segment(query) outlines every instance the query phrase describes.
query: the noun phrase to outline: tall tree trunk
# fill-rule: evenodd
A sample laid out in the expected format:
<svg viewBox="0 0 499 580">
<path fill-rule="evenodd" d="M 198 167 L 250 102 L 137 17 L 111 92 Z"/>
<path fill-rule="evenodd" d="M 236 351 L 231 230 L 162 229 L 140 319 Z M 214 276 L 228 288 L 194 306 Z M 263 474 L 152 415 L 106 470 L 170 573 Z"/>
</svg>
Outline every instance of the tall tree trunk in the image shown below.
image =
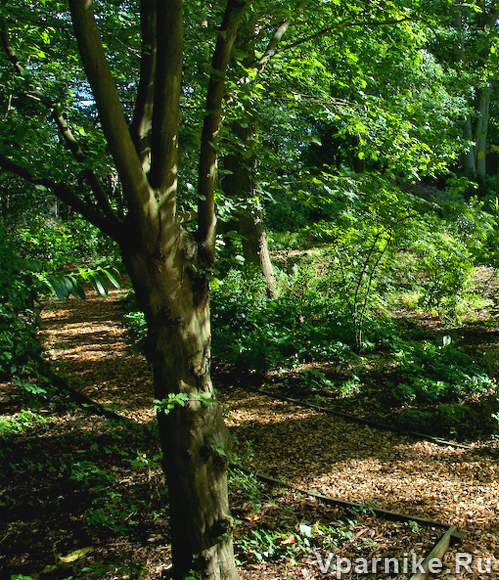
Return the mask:
<svg viewBox="0 0 499 580">
<path fill-rule="evenodd" d="M 463 164 L 466 177 L 473 179 L 478 175 L 486 175 L 486 147 L 489 118 L 490 96 L 490 88 L 483 87 L 476 87 L 478 95 L 473 105 L 476 120 L 473 128 L 470 116 L 463 121 L 463 136 L 465 141 L 469 143 L 469 150 L 463 154 Z M 496 35 L 496 31 L 491 34 L 495 27 L 499 16 L 499 8 L 497 3 L 493 2 L 476 15 L 476 23 L 472 24 L 474 29 L 481 32 L 481 41 L 475 53 L 471 52 L 473 59 L 472 63 L 478 70 L 487 69 L 489 61 L 493 39 Z M 468 27 L 471 22 L 466 22 L 461 5 L 454 8 L 453 26 L 457 34 L 457 40 L 454 50 L 454 62 L 464 69 L 470 67 L 466 63 L 466 43 L 470 40 L 470 36 L 465 31 L 465 23 Z"/>
<path fill-rule="evenodd" d="M 212 61 L 199 161 L 198 206 L 198 229 L 195 238 L 181 228 L 176 209 L 181 84 L 183 58 L 183 0 L 141 0 L 141 16 L 143 49 L 138 92 L 131 134 L 93 10 L 94 0 L 68 0 L 79 53 L 99 114 L 99 123 L 119 177 L 126 209 L 123 215 L 117 215 L 98 176 L 86 168 L 83 173 L 95 201 L 82 199 L 71 185 L 33 175 L 29 169 L 2 155 L 0 161 L 3 167 L 33 184 L 50 189 L 56 196 L 117 242 L 148 325 L 147 356 L 153 368 L 163 462 L 169 493 L 173 579 L 181 580 L 190 575 L 207 580 L 238 580 L 232 545 L 232 519 L 229 513 L 226 470 L 230 438 L 214 396 L 210 375 L 210 335 L 209 286 L 206 274 L 214 260 L 215 236 L 214 185 L 218 135 L 221 123 L 225 73 L 239 24 L 248 4 L 245 0 L 227 0 L 222 22 L 217 31 L 217 39 Z M 68 128 L 58 107 L 42 95 L 41 101 L 51 110 L 65 143 L 77 161 L 81 163 L 86 159 Z M 2 14 L 0 20 L 0 42 L 16 74 L 23 74 L 23 69 L 10 43 L 8 30 Z"/>
<path fill-rule="evenodd" d="M 269 253 L 265 228 L 259 212 L 257 208 L 249 207 L 238 213 L 238 218 L 239 232 L 242 238 L 244 256 L 246 261 L 255 265 L 260 269 L 265 280 L 267 293 L 268 297 L 274 299 L 278 297 L 278 289 L 273 267 Z"/>
<path fill-rule="evenodd" d="M 190 575 L 209 580 L 238 580 L 232 545 L 232 520 L 229 514 L 226 469 L 230 438 L 215 400 L 210 375 L 210 339 L 209 285 L 205 273 L 214 261 L 215 235 L 214 189 L 217 135 L 220 129 L 225 72 L 239 23 L 246 5 L 243 0 L 228 0 L 216 44 L 208 88 L 199 163 L 198 201 L 198 230 L 195 239 L 181 228 L 176 209 L 180 104 L 183 52 L 183 0 L 145 0 L 142 5 L 143 42 L 155 38 L 154 50 L 143 54 L 148 61 L 141 69 L 141 87 L 131 136 L 93 14 L 91 0 L 69 0 L 81 58 L 97 104 L 104 134 L 119 173 L 128 209 L 125 227 L 118 237 L 123 259 L 148 325 L 146 353 L 153 369 L 163 463 L 169 494 L 173 579 L 180 580 Z M 154 91 L 147 88 L 153 81 Z"/>
<path fill-rule="evenodd" d="M 473 137 L 472 122 L 469 116 L 463 123 L 463 133 L 464 139 L 469 145 L 469 149 L 463 153 L 463 160 L 464 170 L 465 174 L 468 179 L 473 179 L 476 175 L 477 170 L 476 165 L 476 154 L 475 156 L 476 147 L 473 141 Z"/>
<path fill-rule="evenodd" d="M 475 132 L 474 137 L 476 153 L 476 171 L 478 175 L 486 175 L 486 147 L 489 118 L 490 94 L 488 88 L 481 88 L 479 92 L 477 109 L 478 117 L 475 126 Z"/>
<path fill-rule="evenodd" d="M 261 270 L 266 282 L 268 297 L 277 298 L 278 290 L 267 242 L 266 232 L 262 221 L 261 212 L 251 201 L 254 197 L 254 175 L 256 162 L 254 153 L 251 149 L 251 141 L 257 130 L 254 114 L 249 110 L 245 127 L 239 122 L 233 121 L 231 129 L 242 145 L 242 150 L 230 153 L 224 157 L 224 168 L 228 170 L 228 174 L 224 178 L 222 183 L 225 193 L 237 200 L 245 200 L 245 207 L 238 212 L 238 230 L 242 237 L 243 250 L 246 261 L 257 265 Z M 291 20 L 284 20 L 276 28 L 262 57 L 256 61 L 255 56 L 255 46 L 254 22 L 250 21 L 237 37 L 237 45 L 240 51 L 246 55 L 242 62 L 244 67 L 252 67 L 255 74 L 262 73 L 269 61 L 274 55 L 279 44 L 291 24 Z M 304 4 L 302 1 L 296 8 L 296 15 L 303 9 Z M 244 73 L 242 82 L 246 81 L 246 71 Z"/>
<path fill-rule="evenodd" d="M 248 110 L 244 119 L 233 120 L 229 125 L 229 133 L 235 137 L 235 142 L 240 147 L 224 156 L 223 165 L 227 172 L 222 181 L 222 186 L 225 194 L 237 202 L 243 202 L 235 217 L 238 231 L 242 239 L 243 251 L 246 262 L 256 265 L 261 271 L 266 283 L 267 295 L 271 298 L 277 298 L 278 294 L 277 285 L 268 247 L 266 233 L 262 219 L 261 212 L 254 202 L 254 180 L 256 160 L 253 148 L 254 137 L 257 132 L 256 122 L 253 111 Z M 254 22 L 250 21 L 239 33 L 236 42 L 238 50 L 246 55 L 242 62 L 243 67 L 253 66 L 255 61 L 255 44 Z M 275 51 L 277 44 L 287 29 L 289 24 L 287 23 L 276 31 L 267 50 L 259 62 L 256 71 L 261 72 Z M 246 82 L 244 77 L 240 82 Z M 242 73 L 246 75 L 244 67 Z"/>
<path fill-rule="evenodd" d="M 276 298 L 278 294 L 277 285 L 268 247 L 265 229 L 259 211 L 251 201 L 254 196 L 253 189 L 253 183 L 254 161 L 252 156 L 248 157 L 241 154 L 232 153 L 225 156 L 223 161 L 224 167 L 228 172 L 222 179 L 222 186 L 225 194 L 238 202 L 244 201 L 244 206 L 237 213 L 235 217 L 238 233 L 242 236 L 243 251 L 246 262 L 256 265 L 261 271 L 266 283 L 268 297 Z M 248 147 L 251 134 L 251 128 L 243 128 L 233 122 L 232 127 L 233 133 L 238 135 L 239 139 Z"/>
<path fill-rule="evenodd" d="M 232 542 L 232 521 L 228 504 L 226 471 L 230 437 L 215 399 L 210 376 L 210 318 L 208 281 L 192 266 L 197 257 L 196 244 L 189 235 L 179 230 L 175 248 L 167 257 L 126 246 L 122 248 L 124 259 L 140 304 L 145 313 L 148 326 L 146 353 L 154 373 L 155 398 L 163 403 L 158 411 L 158 418 L 163 457 L 163 467 L 167 480 L 169 496 L 173 570 L 173 579 L 179 580 L 193 572 L 211 580 L 235 580 L 239 577 L 235 566 Z"/>
</svg>

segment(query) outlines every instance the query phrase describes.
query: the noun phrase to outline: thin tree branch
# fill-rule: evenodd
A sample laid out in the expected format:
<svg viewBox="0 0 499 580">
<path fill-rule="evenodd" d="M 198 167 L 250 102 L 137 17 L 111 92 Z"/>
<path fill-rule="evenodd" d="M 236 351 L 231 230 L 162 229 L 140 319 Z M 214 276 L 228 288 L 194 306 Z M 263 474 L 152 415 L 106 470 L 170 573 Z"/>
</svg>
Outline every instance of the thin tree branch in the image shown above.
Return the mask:
<svg viewBox="0 0 499 580">
<path fill-rule="evenodd" d="M 222 101 L 225 89 L 225 75 L 233 44 L 235 40 L 239 23 L 249 3 L 244 1 L 236 0 L 228 0 L 212 63 L 212 72 L 209 83 L 206 104 L 207 113 L 204 120 L 201 142 L 198 184 L 198 240 L 204 251 L 205 257 L 208 263 L 213 263 L 215 255 L 215 233 L 216 221 L 214 195 L 214 183 L 216 174 L 217 142 L 222 118 L 221 113 Z"/>
<path fill-rule="evenodd" d="M 13 67 L 15 71 L 18 75 L 22 75 L 23 69 L 17 56 L 11 45 L 10 40 L 9 30 L 6 23 L 2 17 L 2 23 L 0 30 L 0 34 L 2 45 L 7 56 Z"/>
<path fill-rule="evenodd" d="M 98 206 L 116 225 L 121 223 L 110 203 L 109 198 L 100 180 L 91 169 L 85 168 L 83 173 L 93 192 Z M 69 127 L 66 122 L 58 105 L 54 105 L 52 115 L 68 148 L 71 152 L 76 160 L 82 164 L 86 161 L 86 157 L 80 146 L 74 137 Z"/>
<path fill-rule="evenodd" d="M 413 19 L 412 15 L 400 19 L 378 20 L 341 21 L 331 26 L 322 29 L 311 35 L 300 39 L 281 48 L 278 52 L 283 52 L 284 50 L 288 50 L 305 43 L 330 33 L 336 30 L 348 27 L 362 27 L 392 25 L 394 25 L 409 21 Z"/>
<path fill-rule="evenodd" d="M 85 162 L 85 156 L 79 144 L 76 140 L 64 118 L 61 110 L 58 105 L 54 105 L 52 111 L 52 116 L 67 147 L 77 161 L 81 163 Z"/>
<path fill-rule="evenodd" d="M 388 232 L 388 237 L 385 241 L 385 245 L 383 249 L 379 251 L 379 254 L 371 270 L 368 280 L 365 294 L 364 299 L 358 319 L 358 347 L 360 351 L 362 349 L 363 335 L 363 327 L 369 299 L 370 291 L 374 278 L 375 273 L 382 258 L 386 252 L 391 241 L 392 237 L 391 232 L 387 230 Z"/>
<path fill-rule="evenodd" d="M 49 179 L 33 175 L 30 170 L 0 154 L 0 166 L 6 170 L 18 176 L 36 186 L 42 187 L 52 191 L 57 198 L 71 206 L 76 212 L 80 213 L 83 217 L 117 242 L 121 242 L 123 232 L 121 223 L 113 222 L 106 216 L 82 201 L 74 192 L 72 188 L 66 184 L 62 184 Z"/>
<path fill-rule="evenodd" d="M 106 139 L 120 176 L 124 194 L 129 206 L 131 219 L 139 225 L 137 231 L 142 234 L 141 243 L 154 244 L 157 237 L 152 224 L 157 213 L 157 204 L 144 172 L 129 131 L 116 86 L 109 67 L 94 16 L 92 0 L 70 0 L 69 3 L 79 50 L 85 72 L 95 99 Z"/>
<path fill-rule="evenodd" d="M 149 170 L 151 147 L 150 143 L 153 113 L 156 61 L 157 52 L 156 39 L 156 0 L 142 0 L 140 9 L 141 17 L 142 46 L 140 72 L 133 118 L 130 130 L 136 149 L 145 171 Z"/>
<path fill-rule="evenodd" d="M 22 77 L 25 70 L 20 61 L 10 41 L 10 36 L 9 29 L 5 20 L 2 18 L 0 32 L 1 40 L 4 51 L 13 68 L 16 75 Z M 33 91 L 26 91 L 25 95 L 49 108 L 52 106 L 52 102 L 39 91 L 35 90 Z"/>
</svg>

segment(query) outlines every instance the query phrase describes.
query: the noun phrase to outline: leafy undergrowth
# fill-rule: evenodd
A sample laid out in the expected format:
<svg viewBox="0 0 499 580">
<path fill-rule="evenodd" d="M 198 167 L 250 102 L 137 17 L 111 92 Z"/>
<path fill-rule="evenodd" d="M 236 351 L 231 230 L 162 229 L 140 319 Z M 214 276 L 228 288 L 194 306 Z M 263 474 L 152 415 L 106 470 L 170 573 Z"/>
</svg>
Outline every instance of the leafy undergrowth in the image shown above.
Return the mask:
<svg viewBox="0 0 499 580">
<path fill-rule="evenodd" d="M 418 321 L 404 321 L 408 328 L 405 341 L 399 350 L 378 351 L 354 357 L 344 362 L 312 362 L 287 368 L 275 367 L 264 374 L 248 373 L 241 383 L 273 393 L 398 428 L 450 439 L 474 441 L 498 436 L 499 430 L 499 396 L 497 391 L 499 339 L 496 326 L 483 323 L 445 329 L 437 325 L 425 327 Z M 230 364 L 220 362 L 216 365 L 218 381 L 230 384 L 235 371 Z"/>
<path fill-rule="evenodd" d="M 0 455 L 1 468 L 0 578 L 8 580 L 47 579 L 59 580 L 132 578 L 145 580 L 164 577 L 169 566 L 169 532 L 166 513 L 167 493 L 159 463 L 160 453 L 154 432 L 127 420 L 104 419 L 87 408 L 79 408 L 57 395 L 38 407 L 27 408 L 20 388 L 6 382 L 2 386 L 2 411 L 0 429 L 4 443 Z M 263 570 L 277 577 L 323 578 L 314 548 L 318 550 L 325 567 L 329 553 L 349 558 L 399 557 L 414 552 L 425 555 L 442 531 L 409 523 L 391 523 L 375 517 L 369 509 L 350 512 L 326 505 L 310 497 L 268 486 L 235 468 L 231 472 L 231 506 L 236 520 L 235 547 L 242 578 L 252 578 Z M 379 577 L 399 577 L 382 573 Z"/>
<path fill-rule="evenodd" d="M 427 526 L 421 526 L 412 521 L 394 522 L 377 518 L 369 508 L 348 510 L 342 507 L 327 505 L 323 501 L 301 493 L 267 485 L 235 469 L 232 479 L 232 495 L 236 506 L 232 513 L 239 521 L 235 531 L 237 557 L 242 564 L 241 577 L 250 579 L 259 573 L 272 578 L 324 578 L 324 573 L 337 574 L 336 567 L 341 558 L 353 562 L 348 578 L 361 578 L 374 571 L 376 578 L 407 578 L 403 572 L 404 560 L 412 563 L 412 554 L 426 555 L 442 534 L 442 530 Z M 398 561 L 398 574 L 392 562 L 385 571 L 384 564 L 373 570 L 373 564 L 375 557 L 384 562 L 391 558 Z"/>
<path fill-rule="evenodd" d="M 153 576 L 163 569 L 168 559 L 168 529 L 165 518 L 165 494 L 162 474 L 158 464 L 158 447 L 154 436 L 128 422 L 104 419 L 85 409 L 80 409 L 57 397 L 38 409 L 20 408 L 20 391 L 8 385 L 2 385 L 3 410 L 0 425 L 4 442 L 1 452 L 1 546 L 0 567 L 2 579 L 29 577 L 57 579 L 70 578 L 135 578 L 146 573 Z"/>
<path fill-rule="evenodd" d="M 499 290 L 495 272 L 490 268 L 475 268 L 466 296 L 467 302 L 460 319 L 457 315 L 447 319 L 437 308 L 425 307 L 409 301 L 410 293 L 399 288 L 395 298 L 373 307 L 370 318 L 358 331 L 366 338 L 362 343 L 355 339 L 355 327 L 352 315 L 318 272 L 325 256 L 315 249 L 308 255 L 299 257 L 302 271 L 292 269 L 293 256 L 281 260 L 298 278 L 289 281 L 278 299 L 270 300 L 263 290 L 261 276 L 247 279 L 238 271 L 230 270 L 221 286 L 213 291 L 212 301 L 214 366 L 216 382 L 262 387 L 281 396 L 292 397 L 397 428 L 448 439 L 467 440 L 488 439 L 499 435 L 499 397 L 497 393 L 499 344 L 496 303 Z M 147 326 L 142 313 L 138 311 L 132 294 L 123 303 L 129 336 L 139 349 L 143 346 Z"/>
<path fill-rule="evenodd" d="M 213 292 L 213 350 L 219 362 L 222 381 L 230 384 L 233 375 L 244 375 L 238 381 L 254 387 L 263 387 L 280 395 L 296 398 L 395 427 L 450 439 L 467 440 L 486 439 L 499 435 L 498 358 L 497 308 L 498 284 L 496 273 L 491 267 L 466 267 L 466 284 L 461 280 L 458 293 L 446 276 L 448 265 L 445 259 L 439 266 L 439 275 L 432 270 L 433 260 L 425 260 L 423 269 L 412 277 L 410 261 L 418 257 L 404 253 L 395 255 L 392 266 L 397 269 L 378 273 L 379 291 L 365 289 L 366 295 L 361 300 L 338 273 L 339 265 L 331 259 L 335 247 L 322 247 L 299 253 L 282 253 L 279 258 L 279 275 L 283 277 L 282 293 L 277 300 L 267 299 L 258 276 L 248 280 L 235 270 L 228 272 L 223 286 Z M 436 294 L 430 300 L 418 283 L 426 281 Z M 365 269 L 352 287 L 360 292 Z"/>
</svg>

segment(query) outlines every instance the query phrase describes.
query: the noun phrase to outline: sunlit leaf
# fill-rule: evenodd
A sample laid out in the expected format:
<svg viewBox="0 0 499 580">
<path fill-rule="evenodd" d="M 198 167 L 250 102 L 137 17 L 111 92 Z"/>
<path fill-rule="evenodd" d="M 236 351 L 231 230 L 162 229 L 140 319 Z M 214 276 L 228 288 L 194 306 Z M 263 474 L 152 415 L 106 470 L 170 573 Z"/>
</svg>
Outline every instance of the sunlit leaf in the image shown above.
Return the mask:
<svg viewBox="0 0 499 580">
<path fill-rule="evenodd" d="M 92 547 L 86 547 L 84 548 L 78 549 L 72 552 L 65 556 L 59 556 L 59 559 L 64 563 L 70 563 L 75 561 L 80 558 L 86 554 L 91 550 L 92 550 Z"/>
</svg>

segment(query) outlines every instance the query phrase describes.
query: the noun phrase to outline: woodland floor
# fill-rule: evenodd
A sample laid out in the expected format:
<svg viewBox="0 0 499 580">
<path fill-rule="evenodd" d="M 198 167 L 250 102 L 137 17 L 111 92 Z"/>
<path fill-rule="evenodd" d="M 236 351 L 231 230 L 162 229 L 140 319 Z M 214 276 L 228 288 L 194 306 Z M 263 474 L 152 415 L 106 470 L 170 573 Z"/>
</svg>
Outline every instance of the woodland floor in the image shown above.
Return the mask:
<svg viewBox="0 0 499 580">
<path fill-rule="evenodd" d="M 103 418 L 90 407 L 74 407 L 62 401 L 39 410 L 47 422 L 36 422 L 8 443 L 6 471 L 0 477 L 2 485 L 0 529 L 0 580 L 29 576 L 49 579 L 120 578 L 160 579 L 169 566 L 168 527 L 163 508 L 164 498 L 162 474 L 147 462 L 146 456 L 156 449 L 151 374 L 141 355 L 133 351 L 126 339 L 120 306 L 123 292 L 113 291 L 106 300 L 91 294 L 85 302 L 71 300 L 44 308 L 42 336 L 54 370 L 77 390 L 129 420 L 125 424 Z M 226 404 L 227 423 L 242 449 L 247 449 L 244 465 L 307 490 L 313 490 L 337 498 L 458 526 L 465 539 L 446 553 L 441 579 L 482 578 L 499 579 L 499 441 L 471 442 L 468 448 L 453 448 L 366 426 L 252 392 L 243 387 L 252 380 L 226 371 L 215 377 L 219 399 Z M 259 496 L 239 472 L 231 492 L 231 508 L 238 522 L 235 534 L 241 580 L 335 578 L 337 573 L 322 574 L 308 543 L 307 531 L 338 531 L 336 544 L 320 544 L 320 554 L 325 562 L 328 552 L 351 558 L 426 556 L 444 530 L 435 527 L 385 521 L 367 509 L 350 511 L 327 505 L 309 495 L 261 484 Z M 484 573 L 467 571 L 455 572 L 455 553 L 469 553 L 475 558 L 491 558 L 492 572 Z M 0 410 L 5 417 L 22 409 L 23 400 L 15 386 L 4 384 L 0 386 Z M 407 575 L 377 573 L 345 575 L 349 578 L 401 578 Z M 116 512 L 100 506 L 99 488 L 106 497 L 116 496 Z M 101 482 L 90 490 L 85 485 L 88 468 Z M 120 506 L 130 506 L 126 522 L 120 522 Z M 266 550 L 258 537 L 266 534 L 273 539 Z M 120 438 L 123 455 L 113 452 L 115 438 Z M 124 452 L 134 451 L 135 461 Z"/>
</svg>

